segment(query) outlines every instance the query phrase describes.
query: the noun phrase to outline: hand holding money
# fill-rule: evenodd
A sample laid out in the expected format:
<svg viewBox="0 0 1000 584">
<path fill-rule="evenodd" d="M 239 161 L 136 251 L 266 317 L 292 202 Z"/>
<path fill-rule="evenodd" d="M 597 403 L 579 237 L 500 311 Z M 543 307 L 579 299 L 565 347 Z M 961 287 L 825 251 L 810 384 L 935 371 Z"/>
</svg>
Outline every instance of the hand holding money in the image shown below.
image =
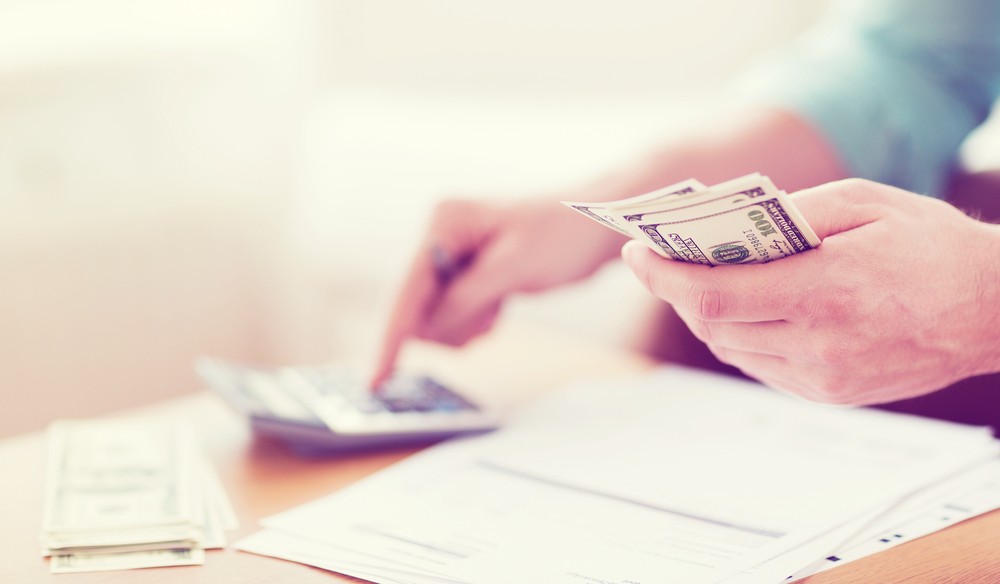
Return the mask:
<svg viewBox="0 0 1000 584">
<path fill-rule="evenodd" d="M 642 195 L 609 203 L 562 202 L 568 206 L 600 224 L 646 244 L 661 256 L 678 261 L 709 265 L 752 263 L 765 263 L 811 249 L 819 245 L 820 241 L 797 209 L 789 196 L 777 189 L 767 177 L 752 174 L 710 187 L 692 179 Z"/>
<path fill-rule="evenodd" d="M 923 395 L 970 376 L 1000 371 L 1000 263 L 1000 227 L 972 219 L 947 203 L 884 185 L 855 179 L 835 182 L 796 193 L 792 198 L 825 243 L 813 252 L 770 263 L 711 269 L 686 263 L 665 261 L 636 242 L 629 242 L 621 253 L 629 266 L 654 295 L 671 305 L 696 336 L 720 359 L 771 386 L 815 401 L 859 405 L 876 404 Z"/>
</svg>

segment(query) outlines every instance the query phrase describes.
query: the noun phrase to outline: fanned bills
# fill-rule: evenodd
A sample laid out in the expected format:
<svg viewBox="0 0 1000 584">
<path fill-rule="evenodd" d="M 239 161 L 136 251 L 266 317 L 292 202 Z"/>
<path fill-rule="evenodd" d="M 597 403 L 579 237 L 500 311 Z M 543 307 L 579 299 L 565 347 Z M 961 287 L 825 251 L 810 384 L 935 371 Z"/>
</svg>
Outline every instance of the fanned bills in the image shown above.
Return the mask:
<svg viewBox="0 0 1000 584">
<path fill-rule="evenodd" d="M 710 187 L 692 179 L 642 195 L 608 203 L 562 202 L 568 206 L 600 224 L 645 243 L 663 257 L 684 262 L 713 265 L 769 262 L 819 246 L 820 241 L 787 194 L 776 188 L 769 178 L 755 173 Z"/>
<path fill-rule="evenodd" d="M 94 420 L 56 422 L 50 429 L 49 472 L 45 515 L 42 532 L 43 553 L 51 558 L 51 572 L 60 573 L 203 564 L 206 550 L 225 546 L 224 531 L 237 528 L 235 516 L 218 479 L 197 447 L 192 433 L 182 426 L 148 422 Z"/>
</svg>

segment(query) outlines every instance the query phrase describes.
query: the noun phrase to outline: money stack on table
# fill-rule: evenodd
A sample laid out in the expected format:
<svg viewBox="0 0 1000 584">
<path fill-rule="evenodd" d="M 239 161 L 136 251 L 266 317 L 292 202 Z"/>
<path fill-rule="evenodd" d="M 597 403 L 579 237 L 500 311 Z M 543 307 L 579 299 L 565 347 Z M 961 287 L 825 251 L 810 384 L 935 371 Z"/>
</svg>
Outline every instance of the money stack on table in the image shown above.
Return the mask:
<svg viewBox="0 0 1000 584">
<path fill-rule="evenodd" d="M 225 547 L 225 531 L 237 528 L 235 515 L 217 477 L 198 448 L 192 432 L 178 425 L 133 421 L 59 421 L 50 428 L 46 506 L 41 539 L 44 554 L 51 557 L 51 572 L 61 573 L 204 564 L 204 549 Z"/>
<path fill-rule="evenodd" d="M 709 265 L 752 263 L 764 263 L 809 250 L 819 245 L 820 240 L 796 208 L 792 198 L 776 187 L 769 178 L 756 173 L 709 187 L 692 179 L 632 198 L 606 203 L 562 202 L 598 223 L 645 243 L 660 255 L 674 260 Z"/>
</svg>

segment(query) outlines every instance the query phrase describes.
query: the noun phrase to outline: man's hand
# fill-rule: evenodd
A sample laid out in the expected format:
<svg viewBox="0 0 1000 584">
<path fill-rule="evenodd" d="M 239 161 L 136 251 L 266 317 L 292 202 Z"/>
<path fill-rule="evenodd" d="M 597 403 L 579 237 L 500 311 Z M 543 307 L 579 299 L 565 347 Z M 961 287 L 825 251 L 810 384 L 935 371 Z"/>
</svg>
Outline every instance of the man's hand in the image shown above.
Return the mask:
<svg viewBox="0 0 1000 584">
<path fill-rule="evenodd" d="M 554 199 L 499 203 L 456 199 L 441 203 L 435 212 L 424 243 L 419 248 L 398 295 L 383 339 L 371 384 L 375 387 L 390 374 L 401 346 L 410 336 L 459 346 L 492 328 L 505 299 L 512 294 L 536 292 L 581 279 L 596 271 L 603 263 L 616 257 L 622 237 L 568 211 Z"/>
<path fill-rule="evenodd" d="M 854 179 L 829 184 L 793 194 L 796 204 L 824 242 L 817 249 L 768 264 L 710 267 L 664 260 L 640 244 L 631 241 L 621 250 L 625 261 L 653 294 L 673 305 L 695 335 L 707 344 L 717 357 L 769 385 L 815 401 L 860 405 L 883 403 L 929 393 L 966 377 L 1000 370 L 1000 227 L 976 221 L 948 204 L 880 184 Z"/>
</svg>

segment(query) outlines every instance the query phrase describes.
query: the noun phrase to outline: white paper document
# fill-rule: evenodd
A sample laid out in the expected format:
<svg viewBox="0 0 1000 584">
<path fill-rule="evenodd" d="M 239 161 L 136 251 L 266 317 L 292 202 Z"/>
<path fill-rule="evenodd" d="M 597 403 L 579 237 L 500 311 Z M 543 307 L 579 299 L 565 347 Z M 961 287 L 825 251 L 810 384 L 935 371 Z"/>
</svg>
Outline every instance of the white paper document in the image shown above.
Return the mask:
<svg viewBox="0 0 1000 584">
<path fill-rule="evenodd" d="M 909 498 L 860 530 L 849 540 L 837 545 L 830 553 L 821 554 L 817 560 L 795 576 L 802 577 L 833 568 L 916 539 L 965 520 L 1000 508 L 1000 460 L 994 459 L 981 464 Z"/>
<path fill-rule="evenodd" d="M 879 535 L 891 508 L 928 485 L 941 483 L 998 455 L 997 445 L 987 430 L 874 411 L 823 406 L 797 401 L 739 380 L 672 367 L 646 377 L 576 385 L 529 408 L 504 429 L 489 435 L 455 440 L 427 450 L 335 494 L 264 520 L 265 529 L 236 544 L 239 549 L 301 562 L 380 583 L 571 584 L 691 584 L 733 581 L 779 582 L 803 568 L 841 550 L 858 550 Z M 967 482 L 912 503 L 909 515 L 941 506 L 944 496 L 972 486 Z"/>
</svg>

